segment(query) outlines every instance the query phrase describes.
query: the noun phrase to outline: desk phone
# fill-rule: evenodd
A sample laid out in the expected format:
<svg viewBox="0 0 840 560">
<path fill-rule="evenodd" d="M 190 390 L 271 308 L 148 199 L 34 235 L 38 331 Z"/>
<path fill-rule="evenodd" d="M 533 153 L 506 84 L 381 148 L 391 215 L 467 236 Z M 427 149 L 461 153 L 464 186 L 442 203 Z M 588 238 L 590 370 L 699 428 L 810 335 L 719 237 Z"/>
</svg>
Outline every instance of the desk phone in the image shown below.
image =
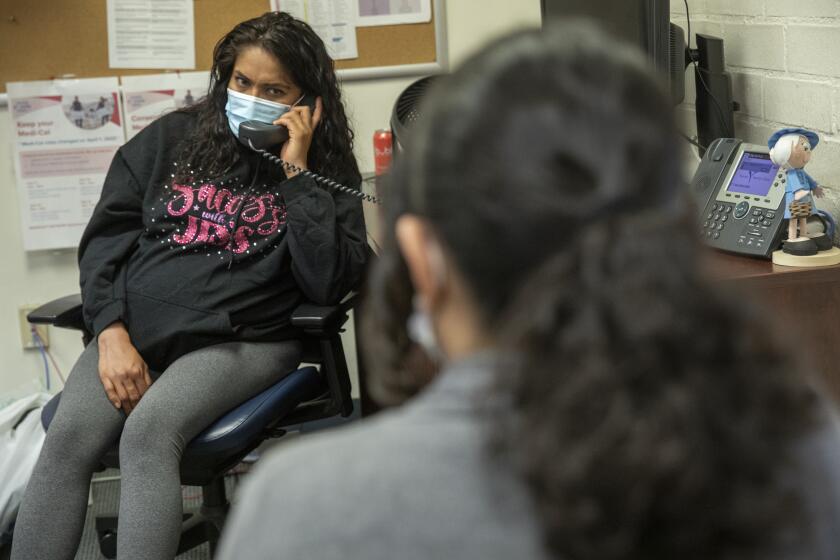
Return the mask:
<svg viewBox="0 0 840 560">
<path fill-rule="evenodd" d="M 691 191 L 696 203 L 699 214 L 699 233 L 707 244 L 724 251 L 768 259 L 779 246 L 784 228 L 784 211 L 786 174 L 770 160 L 769 149 L 765 146 L 744 143 L 736 138 L 717 139 L 710 145 L 697 170 L 691 184 Z"/>
</svg>

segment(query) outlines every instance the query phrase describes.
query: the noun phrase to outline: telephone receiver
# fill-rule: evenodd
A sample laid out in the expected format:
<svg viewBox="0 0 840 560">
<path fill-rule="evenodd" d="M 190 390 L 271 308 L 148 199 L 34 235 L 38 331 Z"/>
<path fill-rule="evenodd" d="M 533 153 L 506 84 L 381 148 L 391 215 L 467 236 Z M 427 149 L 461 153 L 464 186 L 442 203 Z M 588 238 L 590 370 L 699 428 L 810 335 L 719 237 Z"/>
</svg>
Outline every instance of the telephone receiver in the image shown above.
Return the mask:
<svg viewBox="0 0 840 560">
<path fill-rule="evenodd" d="M 273 163 L 295 173 L 299 173 L 315 180 L 317 184 L 357 197 L 365 201 L 376 204 L 382 204 L 378 198 L 364 193 L 359 190 L 343 185 L 332 179 L 322 176 L 307 169 L 303 169 L 276 156 L 268 150 L 278 147 L 288 140 L 289 136 L 287 127 L 253 120 L 249 120 L 241 123 L 239 127 L 239 141 L 247 147 L 255 151 Z M 314 112 L 316 105 L 316 96 L 307 93 L 298 105 L 307 105 Z"/>
<path fill-rule="evenodd" d="M 239 139 L 244 145 L 253 149 L 268 149 L 279 146 L 288 140 L 289 136 L 288 129 L 282 125 L 275 125 L 253 120 L 249 120 L 240 124 L 239 129 Z M 316 96 L 308 94 L 306 94 L 298 105 L 299 106 L 304 105 L 309 107 L 314 115 L 316 105 Z"/>
</svg>

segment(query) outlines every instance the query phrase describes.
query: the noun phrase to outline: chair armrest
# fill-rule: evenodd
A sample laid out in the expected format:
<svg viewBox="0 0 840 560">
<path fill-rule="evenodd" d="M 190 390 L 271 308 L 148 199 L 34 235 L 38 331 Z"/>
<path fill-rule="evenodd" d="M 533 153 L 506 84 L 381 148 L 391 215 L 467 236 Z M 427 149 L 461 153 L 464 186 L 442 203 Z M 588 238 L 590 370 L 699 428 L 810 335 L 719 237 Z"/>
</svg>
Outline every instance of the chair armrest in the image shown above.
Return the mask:
<svg viewBox="0 0 840 560">
<path fill-rule="evenodd" d="M 30 324 L 49 324 L 57 327 L 81 330 L 86 331 L 82 313 L 82 300 L 80 294 L 75 294 L 50 301 L 27 314 L 27 319 Z"/>
<path fill-rule="evenodd" d="M 322 365 L 321 370 L 329 389 L 329 398 L 325 405 L 315 412 L 313 417 L 321 418 L 338 414 L 346 418 L 353 412 L 349 374 L 340 334 L 342 326 L 348 318 L 348 311 L 354 307 L 359 299 L 357 293 L 351 292 L 336 306 L 322 306 L 304 302 L 292 313 L 291 324 L 302 331 L 304 346 L 303 361 L 313 361 Z M 301 420 L 295 415 L 294 422 Z M 308 352 L 312 352 L 312 358 L 308 357 Z"/>
<path fill-rule="evenodd" d="M 358 297 L 356 293 L 352 293 L 339 304 L 334 306 L 323 306 L 307 303 L 302 304 L 293 312 L 291 320 L 293 326 L 308 330 L 323 331 L 334 330 L 341 326 L 346 318 L 344 314 L 355 305 Z M 26 319 L 33 324 L 47 324 L 59 327 L 84 330 L 85 328 L 82 312 L 82 300 L 80 294 L 73 294 L 49 302 L 39 307 L 28 314 Z"/>
<path fill-rule="evenodd" d="M 308 331 L 319 331 L 336 330 L 331 328 L 340 323 L 345 313 L 337 306 L 320 306 L 307 303 L 303 303 L 296 308 L 292 314 L 291 319 L 292 326 Z"/>
<path fill-rule="evenodd" d="M 343 325 L 347 318 L 346 313 L 356 305 L 358 298 L 358 294 L 353 292 L 343 299 L 341 303 L 333 306 L 323 306 L 310 303 L 302 303 L 293 312 L 291 318 L 292 326 L 302 329 L 309 334 L 322 334 L 337 330 Z"/>
</svg>

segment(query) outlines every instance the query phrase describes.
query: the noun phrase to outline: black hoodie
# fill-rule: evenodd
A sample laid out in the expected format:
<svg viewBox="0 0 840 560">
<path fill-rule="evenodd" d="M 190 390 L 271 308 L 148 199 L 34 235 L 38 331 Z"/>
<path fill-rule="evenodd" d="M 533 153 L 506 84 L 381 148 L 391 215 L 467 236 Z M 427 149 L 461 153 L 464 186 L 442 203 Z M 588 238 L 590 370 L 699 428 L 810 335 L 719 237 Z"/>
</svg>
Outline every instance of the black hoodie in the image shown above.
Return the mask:
<svg viewBox="0 0 840 560">
<path fill-rule="evenodd" d="M 107 175 L 99 201 L 80 242 L 79 259 L 84 318 L 88 328 L 96 335 L 116 320 L 125 322 L 132 342 L 151 369 L 161 371 L 181 355 L 199 348 L 232 340 L 255 341 L 284 340 L 295 336 L 290 327 L 290 313 L 304 299 L 321 304 L 335 303 L 359 283 L 368 253 L 361 201 L 352 195 L 328 192 L 301 174 L 287 181 L 281 169 L 252 151 L 240 146 L 240 160 L 220 178 L 203 178 L 200 170 L 191 174 L 195 179 L 180 185 L 174 179 L 177 166 L 187 164 L 174 160 L 182 140 L 193 127 L 195 115 L 175 112 L 155 121 L 117 151 Z M 360 177 L 335 179 L 358 187 Z"/>
</svg>

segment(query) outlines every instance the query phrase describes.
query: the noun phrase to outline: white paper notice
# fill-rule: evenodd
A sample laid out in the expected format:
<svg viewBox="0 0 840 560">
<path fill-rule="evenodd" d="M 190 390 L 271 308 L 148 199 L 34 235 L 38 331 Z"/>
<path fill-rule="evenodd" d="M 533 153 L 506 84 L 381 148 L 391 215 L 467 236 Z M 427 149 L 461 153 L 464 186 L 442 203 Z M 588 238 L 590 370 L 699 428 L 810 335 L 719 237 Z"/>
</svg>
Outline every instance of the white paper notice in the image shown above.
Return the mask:
<svg viewBox="0 0 840 560">
<path fill-rule="evenodd" d="M 194 23 L 193 0 L 107 0 L 107 21 L 109 57 L 109 68 L 156 68 L 189 69 L 195 68 Z"/>
<path fill-rule="evenodd" d="M 356 22 L 357 27 L 423 23 L 431 21 L 431 0 L 355 0 L 358 4 L 358 18 Z"/>
<path fill-rule="evenodd" d="M 91 79 L 9 83 L 7 87 L 12 128 L 11 132 L 25 250 L 33 250 L 75 247 L 99 198 L 104 179 L 115 152 L 124 142 L 117 77 Z"/>
<path fill-rule="evenodd" d="M 210 74 L 206 71 L 134 76 L 125 76 L 121 78 L 123 93 L 126 140 L 129 140 L 154 120 L 168 112 L 194 104 L 206 94 L 209 86 Z"/>
<path fill-rule="evenodd" d="M 321 38 L 324 42 L 331 57 L 335 60 L 358 58 L 358 54 L 355 19 L 355 0 L 271 0 L 271 6 L 273 11 L 284 11 L 297 18 L 306 21 Z"/>
</svg>

